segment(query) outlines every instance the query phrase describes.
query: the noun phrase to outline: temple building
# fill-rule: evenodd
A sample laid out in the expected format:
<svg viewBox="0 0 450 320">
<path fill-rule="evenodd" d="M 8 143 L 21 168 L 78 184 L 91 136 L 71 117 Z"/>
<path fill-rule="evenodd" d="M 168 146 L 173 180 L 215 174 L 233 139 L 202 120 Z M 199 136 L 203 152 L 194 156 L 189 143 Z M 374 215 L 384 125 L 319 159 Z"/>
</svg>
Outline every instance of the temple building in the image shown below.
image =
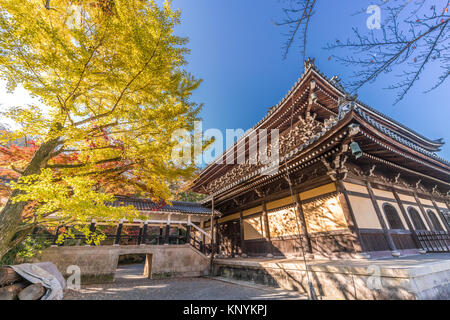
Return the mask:
<svg viewBox="0 0 450 320">
<path fill-rule="evenodd" d="M 326 257 L 345 257 L 355 255 L 378 257 L 424 252 L 450 252 L 449 226 L 450 192 L 450 163 L 436 154 L 444 143 L 441 139 L 433 140 L 425 137 L 361 102 L 356 96 L 350 97 L 336 77 L 329 79 L 318 70 L 311 58 L 305 64 L 305 71 L 286 96 L 275 106 L 257 124 L 213 162 L 203 169 L 193 185 L 192 191 L 209 195 L 202 204 L 223 213 L 214 220 L 215 239 L 220 255 L 227 256 L 292 257 L 306 255 Z M 278 129 L 279 135 L 278 150 L 280 159 L 275 163 L 264 164 L 251 161 L 250 156 L 258 140 L 251 138 L 264 130 Z M 245 154 L 245 161 L 230 164 L 225 160 L 232 155 L 237 159 L 239 154 Z M 209 221 L 204 227 L 210 229 Z M 272 168 L 269 175 L 266 168 Z"/>
<path fill-rule="evenodd" d="M 170 245 L 188 244 L 203 254 L 209 254 L 211 250 L 211 230 L 205 228 L 206 222 L 210 226 L 210 220 L 221 215 L 217 210 L 213 212 L 199 203 L 179 201 L 172 201 L 170 205 L 164 202 L 155 202 L 150 199 L 139 197 L 117 195 L 114 202 L 108 204 L 113 207 L 133 206 L 138 211 L 139 217 L 132 219 L 124 219 L 112 222 L 93 217 L 89 225 L 89 231 L 100 233 L 105 236 L 98 244 L 102 246 Z M 86 238 L 85 234 L 73 228 L 79 223 L 75 221 L 68 223 L 61 221 L 55 216 L 54 220 L 58 221 L 54 230 L 42 228 L 34 228 L 33 235 L 51 242 L 52 246 L 72 246 L 95 245 Z M 72 231 L 72 236 L 64 238 L 64 240 L 59 239 L 60 234 Z"/>
</svg>

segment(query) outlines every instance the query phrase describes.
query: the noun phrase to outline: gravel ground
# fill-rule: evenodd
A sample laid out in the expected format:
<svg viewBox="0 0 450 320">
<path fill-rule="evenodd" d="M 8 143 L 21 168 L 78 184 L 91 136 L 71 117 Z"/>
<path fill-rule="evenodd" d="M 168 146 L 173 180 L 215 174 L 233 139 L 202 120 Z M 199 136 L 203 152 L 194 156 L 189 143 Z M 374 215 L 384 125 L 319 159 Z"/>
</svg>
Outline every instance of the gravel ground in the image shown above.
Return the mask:
<svg viewBox="0 0 450 320">
<path fill-rule="evenodd" d="M 255 285 L 244 285 L 233 283 L 229 283 L 213 279 L 203 278 L 185 278 L 154 280 L 147 279 L 141 276 L 144 265 L 129 265 L 118 268 L 116 275 L 116 280 L 113 284 L 83 285 L 80 291 L 66 290 L 64 300 L 166 300 L 170 299 L 177 300 L 246 300 L 259 299 L 263 300 L 288 299 L 306 299 L 303 295 L 298 294 L 294 292 Z"/>
</svg>

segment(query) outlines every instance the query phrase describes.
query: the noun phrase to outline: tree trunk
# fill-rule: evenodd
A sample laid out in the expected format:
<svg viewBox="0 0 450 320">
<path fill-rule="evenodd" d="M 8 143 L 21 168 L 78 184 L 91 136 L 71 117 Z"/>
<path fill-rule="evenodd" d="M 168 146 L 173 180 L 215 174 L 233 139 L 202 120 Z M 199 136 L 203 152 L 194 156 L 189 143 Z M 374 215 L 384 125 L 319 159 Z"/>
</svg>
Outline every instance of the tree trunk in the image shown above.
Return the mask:
<svg viewBox="0 0 450 320">
<path fill-rule="evenodd" d="M 14 190 L 11 195 L 7 203 L 0 213 L 0 260 L 14 245 L 14 238 L 16 235 L 17 229 L 21 222 L 21 216 L 24 209 L 27 204 L 26 202 L 19 202 L 13 203 L 12 198 L 22 193 L 22 191 Z M 40 174 L 41 169 L 45 166 L 50 158 L 51 154 L 59 144 L 59 138 L 43 143 L 36 152 L 24 172 L 22 176 L 26 176 L 36 174 Z"/>
</svg>

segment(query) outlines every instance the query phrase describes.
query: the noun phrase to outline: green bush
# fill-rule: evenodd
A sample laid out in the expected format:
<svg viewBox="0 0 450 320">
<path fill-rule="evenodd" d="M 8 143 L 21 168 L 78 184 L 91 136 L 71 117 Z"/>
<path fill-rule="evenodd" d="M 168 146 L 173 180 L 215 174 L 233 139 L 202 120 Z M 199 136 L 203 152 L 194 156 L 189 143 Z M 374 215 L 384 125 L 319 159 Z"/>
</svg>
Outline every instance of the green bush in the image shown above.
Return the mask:
<svg viewBox="0 0 450 320">
<path fill-rule="evenodd" d="M 34 236 L 30 235 L 24 239 L 21 243 L 12 249 L 6 254 L 2 258 L 0 261 L 0 265 L 11 265 L 19 263 L 25 263 L 29 261 L 43 250 L 51 245 L 51 241 L 44 237 Z"/>
</svg>

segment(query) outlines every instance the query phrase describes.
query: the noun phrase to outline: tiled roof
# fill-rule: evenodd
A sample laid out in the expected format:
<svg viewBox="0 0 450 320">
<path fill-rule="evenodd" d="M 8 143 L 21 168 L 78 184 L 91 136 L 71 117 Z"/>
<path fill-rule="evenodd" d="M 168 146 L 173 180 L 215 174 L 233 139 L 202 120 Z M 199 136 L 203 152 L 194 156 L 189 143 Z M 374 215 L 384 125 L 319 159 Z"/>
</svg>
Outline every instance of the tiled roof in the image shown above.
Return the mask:
<svg viewBox="0 0 450 320">
<path fill-rule="evenodd" d="M 426 137 L 417 132 L 392 118 L 372 107 L 357 99 L 356 102 L 360 105 L 387 120 L 391 122 L 422 139 L 428 142 L 437 146 L 441 146 L 445 143 L 440 139 L 434 140 Z M 333 78 L 331 79 L 321 72 L 314 63 L 308 65 L 312 69 L 317 73 L 335 88 L 339 91 L 345 95 L 349 94 L 339 81 L 337 81 Z M 300 77 L 299 81 L 302 79 Z M 306 75 L 306 70 L 305 73 Z"/>
<path fill-rule="evenodd" d="M 269 109 L 265 116 L 252 127 L 252 129 L 256 129 L 267 120 L 288 101 L 290 96 L 295 92 L 305 78 L 307 74 L 310 70 L 314 70 L 319 75 L 327 82 L 340 92 L 344 96 L 349 94 L 342 85 L 336 78 L 330 78 L 328 77 L 318 69 L 314 63 L 314 59 L 308 59 L 305 63 L 305 72 L 297 80 L 286 95 L 274 106 Z M 382 118 L 393 123 L 423 140 L 436 146 L 442 146 L 444 143 L 442 139 L 434 140 L 428 138 L 420 134 L 388 116 L 373 108 L 359 100 L 356 100 L 357 104 L 364 108 L 371 111 Z M 231 149 L 238 144 L 240 139 L 244 139 L 248 133 L 253 130 L 248 130 L 241 138 L 226 150 L 211 163 L 201 170 L 201 174 L 205 172 L 212 167 L 213 164 Z M 417 147 L 426 151 L 424 153 L 444 163 L 448 162 L 441 158 L 434 153 L 418 146 Z"/>
<path fill-rule="evenodd" d="M 116 196 L 117 200 L 112 203 L 113 207 L 129 206 L 130 205 L 134 206 L 137 210 L 142 211 L 149 211 L 180 214 L 192 214 L 207 215 L 211 215 L 211 209 L 203 207 L 200 203 L 185 202 L 179 201 L 172 201 L 172 205 L 165 204 L 164 202 L 160 203 L 156 203 L 150 199 L 131 197 Z M 215 215 L 222 215 L 219 211 L 215 210 Z"/>
<path fill-rule="evenodd" d="M 448 165 L 450 165 L 448 161 L 440 157 L 435 153 L 431 152 L 404 138 L 400 136 L 391 130 L 376 121 L 360 108 L 356 108 L 355 111 L 364 119 L 369 123 L 382 132 L 387 135 L 406 146 L 407 146 L 442 163 Z"/>
</svg>

